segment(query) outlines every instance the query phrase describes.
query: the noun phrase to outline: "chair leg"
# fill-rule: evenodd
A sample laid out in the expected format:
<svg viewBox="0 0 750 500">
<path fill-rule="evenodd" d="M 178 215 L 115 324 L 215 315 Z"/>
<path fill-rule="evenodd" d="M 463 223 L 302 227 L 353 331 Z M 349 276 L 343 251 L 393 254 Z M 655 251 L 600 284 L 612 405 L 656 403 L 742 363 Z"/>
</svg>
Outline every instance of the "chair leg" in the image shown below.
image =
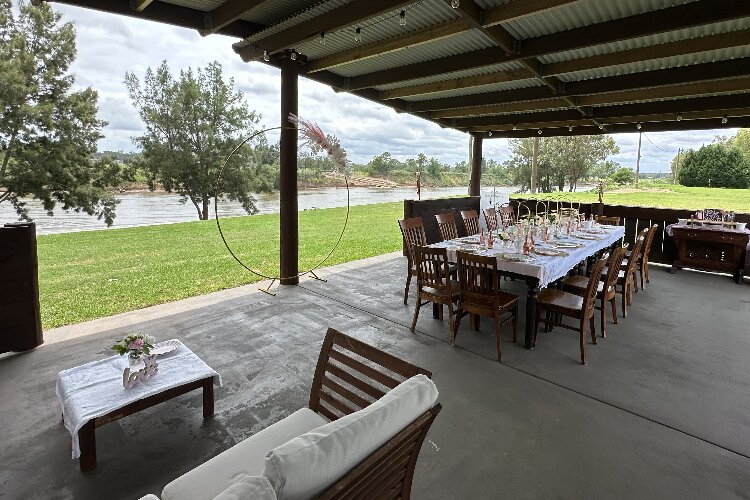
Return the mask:
<svg viewBox="0 0 750 500">
<path fill-rule="evenodd" d="M 407 305 L 408 298 L 410 286 L 410 284 L 412 276 L 411 272 L 408 272 L 407 277 L 404 293 L 404 304 Z"/>
<path fill-rule="evenodd" d="M 590 334 L 592 339 L 592 343 L 596 345 L 597 341 L 595 329 L 595 320 L 594 315 L 592 315 L 589 321 L 591 331 Z"/>
<path fill-rule="evenodd" d="M 616 302 L 617 304 L 616 297 L 616 292 L 615 294 L 610 301 L 612 313 L 613 321 L 614 324 L 618 324 L 618 320 Z"/>
<path fill-rule="evenodd" d="M 622 299 L 622 312 L 623 318 L 627 318 L 627 298 L 628 288 L 627 283 L 624 283 L 621 291 Z"/>
<path fill-rule="evenodd" d="M 460 322 L 462 316 L 460 307 L 460 303 L 456 310 L 456 317 L 453 324 L 452 333 L 450 341 L 450 346 L 455 346 L 455 341 L 457 334 Z"/>
<path fill-rule="evenodd" d="M 648 260 L 646 259 L 644 259 L 643 266 L 643 270 L 645 275 L 645 279 L 646 283 L 650 283 L 649 277 L 649 273 Z"/>
<path fill-rule="evenodd" d="M 495 316 L 495 329 L 497 352 L 497 358 L 498 362 L 501 362 L 502 351 L 501 330 L 500 313 L 496 311 Z"/>
<path fill-rule="evenodd" d="M 586 363 L 586 321 L 583 319 L 581 319 L 580 326 L 580 345 L 581 363 L 585 365 Z"/>
<path fill-rule="evenodd" d="M 601 337 L 606 339 L 606 308 L 607 302 L 605 299 L 603 294 L 601 302 L 601 313 L 600 317 L 601 321 Z"/>
<path fill-rule="evenodd" d="M 532 347 L 535 347 L 538 333 L 539 325 L 541 318 L 541 308 L 538 304 L 536 307 L 535 323 L 534 334 L 533 338 Z"/>
<path fill-rule="evenodd" d="M 513 340 L 514 344 L 516 343 L 517 339 L 517 328 L 518 308 L 518 304 L 516 301 L 516 303 L 513 310 L 512 325 L 513 333 Z"/>
<path fill-rule="evenodd" d="M 638 282 L 637 277 L 634 270 L 632 277 L 632 288 L 636 294 L 638 291 Z"/>
<path fill-rule="evenodd" d="M 551 331 L 551 322 L 553 314 L 550 310 L 546 310 L 545 321 L 545 330 L 544 328 L 545 333 L 547 333 Z"/>
<path fill-rule="evenodd" d="M 413 320 L 411 328 L 411 329 L 412 334 L 415 330 L 416 325 L 418 318 L 421 306 L 421 299 L 419 296 L 419 290 L 417 293 L 417 297 L 414 316 L 413 315 Z"/>
<path fill-rule="evenodd" d="M 446 306 L 448 307 L 449 325 L 449 335 L 452 336 L 453 334 L 454 325 L 453 308 L 453 303 L 451 302 Z"/>
</svg>

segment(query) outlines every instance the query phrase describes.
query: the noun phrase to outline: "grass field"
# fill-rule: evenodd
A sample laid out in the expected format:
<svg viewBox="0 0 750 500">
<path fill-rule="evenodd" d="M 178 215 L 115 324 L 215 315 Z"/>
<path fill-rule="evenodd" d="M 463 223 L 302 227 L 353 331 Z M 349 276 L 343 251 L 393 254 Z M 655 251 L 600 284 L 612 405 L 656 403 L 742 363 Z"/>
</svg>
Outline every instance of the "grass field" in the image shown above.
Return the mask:
<svg viewBox="0 0 750 500">
<path fill-rule="evenodd" d="M 641 183 L 644 190 L 629 193 L 627 189 L 605 192 L 603 200 L 605 204 L 687 209 L 694 210 L 706 208 L 720 208 L 737 212 L 750 213 L 750 189 L 733 189 L 690 187 L 656 183 L 652 184 Z M 596 191 L 577 193 L 556 193 L 535 195 L 536 198 L 584 202 L 597 202 L 597 195 Z M 530 195 L 517 195 L 524 198 Z"/>
<path fill-rule="evenodd" d="M 260 279 L 239 266 L 225 249 L 213 220 L 173 224 L 39 236 L 38 243 L 41 314 L 44 329 L 70 324 L 255 282 Z M 352 207 L 347 230 L 338 248 L 325 265 L 331 265 L 394 251 L 400 248 L 401 238 L 396 220 L 403 216 L 403 203 L 390 203 Z M 225 235 L 235 251 L 248 266 L 268 275 L 278 275 L 279 255 L 279 214 L 271 214 L 221 219 Z M 320 261 L 332 247 L 339 235 L 345 218 L 345 208 L 303 211 L 299 215 L 300 269 L 305 271 Z"/>
</svg>

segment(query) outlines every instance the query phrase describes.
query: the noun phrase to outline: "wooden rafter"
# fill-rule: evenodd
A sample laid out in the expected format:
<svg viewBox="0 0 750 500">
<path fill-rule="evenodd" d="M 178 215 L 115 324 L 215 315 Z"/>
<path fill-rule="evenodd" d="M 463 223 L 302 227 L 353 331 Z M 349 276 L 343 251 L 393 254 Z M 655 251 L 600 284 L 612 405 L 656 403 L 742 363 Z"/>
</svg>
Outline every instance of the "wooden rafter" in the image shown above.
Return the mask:
<svg viewBox="0 0 750 500">
<path fill-rule="evenodd" d="M 273 53 L 284 49 L 293 48 L 302 42 L 318 36 L 322 33 L 336 31 L 411 4 L 413 0 L 355 0 L 325 13 L 254 41 L 253 43 L 263 50 Z"/>
<path fill-rule="evenodd" d="M 484 10 L 483 20 L 484 26 L 490 26 L 537 13 L 576 2 L 577 0 L 515 0 L 511 2 Z"/>
<path fill-rule="evenodd" d="M 469 23 L 463 20 L 454 20 L 411 32 L 385 40 L 381 40 L 325 57 L 309 61 L 304 70 L 309 73 L 331 68 L 356 61 L 382 55 L 415 46 L 436 41 L 451 36 L 464 32 L 469 28 Z"/>
<path fill-rule="evenodd" d="M 241 18 L 244 14 L 253 9 L 268 1 L 269 0 L 228 0 L 207 14 L 207 31 L 210 33 L 215 33 L 231 23 Z"/>
<path fill-rule="evenodd" d="M 377 86 L 415 79 L 432 77 L 436 75 L 484 67 L 564 51 L 686 28 L 697 25 L 750 16 L 750 1 L 742 0 L 704 0 L 656 11 L 533 38 L 520 40 L 520 53 L 506 54 L 504 49 L 494 47 L 446 57 L 352 77 L 350 88 L 355 89 Z M 540 71 L 545 74 L 543 66 Z"/>
<path fill-rule="evenodd" d="M 515 68 L 481 75 L 455 78 L 438 82 L 404 87 L 381 91 L 381 98 L 385 100 L 389 99 L 434 93 L 500 83 L 534 78 L 536 75 L 525 68 Z"/>
<path fill-rule="evenodd" d="M 132 3 L 133 3 L 132 7 L 135 11 L 140 12 L 144 10 L 151 4 L 153 0 L 133 0 Z"/>
<path fill-rule="evenodd" d="M 687 83 L 745 77 L 750 76 L 750 57 L 732 60 L 699 64 L 682 67 L 574 82 L 567 82 L 563 95 L 573 97 L 655 87 L 662 87 Z M 410 109 L 415 112 L 428 111 L 473 106 L 491 105 L 538 99 L 545 99 L 562 96 L 552 93 L 547 87 L 532 87 L 505 91 L 411 102 Z"/>
<path fill-rule="evenodd" d="M 540 99 L 531 101 L 493 105 L 451 109 L 431 112 L 420 115 L 435 119 L 444 118 L 452 118 L 474 116 L 495 115 L 507 113 L 537 111 L 554 109 L 559 108 L 568 108 L 569 104 L 563 98 L 556 98 L 554 99 Z"/>
</svg>

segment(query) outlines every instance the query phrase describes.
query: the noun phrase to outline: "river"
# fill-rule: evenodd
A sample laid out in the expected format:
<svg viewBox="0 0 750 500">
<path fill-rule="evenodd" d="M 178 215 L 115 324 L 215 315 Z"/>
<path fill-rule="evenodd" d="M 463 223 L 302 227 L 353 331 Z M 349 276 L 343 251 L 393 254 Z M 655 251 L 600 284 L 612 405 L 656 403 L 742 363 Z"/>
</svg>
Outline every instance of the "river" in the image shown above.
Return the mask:
<svg viewBox="0 0 750 500">
<path fill-rule="evenodd" d="M 197 212 L 191 203 L 181 204 L 177 195 L 160 192 L 119 193 L 116 197 L 120 202 L 116 210 L 117 216 L 111 229 L 190 221 L 197 220 Z M 37 234 L 50 234 L 79 231 L 108 229 L 103 222 L 85 214 L 68 211 L 56 210 L 54 217 L 47 216 L 39 203 L 30 199 L 29 204 L 31 216 L 37 224 Z M 350 205 L 361 205 L 397 201 L 416 198 L 414 188 L 370 188 L 358 187 L 350 189 Z M 346 188 L 317 188 L 299 191 L 299 210 L 306 210 L 346 206 Z M 279 209 L 279 193 L 255 195 L 259 213 L 277 213 Z M 448 188 L 422 188 L 422 199 L 462 195 L 466 195 L 467 187 L 452 187 Z M 219 215 L 224 216 L 246 215 L 240 204 L 235 202 L 221 202 L 219 206 Z M 17 216 L 8 202 L 0 204 L 0 224 L 17 221 Z M 518 188 L 508 187 L 497 188 L 501 196 L 514 192 Z M 483 188 L 482 193 L 485 197 L 491 194 L 492 189 Z"/>
</svg>

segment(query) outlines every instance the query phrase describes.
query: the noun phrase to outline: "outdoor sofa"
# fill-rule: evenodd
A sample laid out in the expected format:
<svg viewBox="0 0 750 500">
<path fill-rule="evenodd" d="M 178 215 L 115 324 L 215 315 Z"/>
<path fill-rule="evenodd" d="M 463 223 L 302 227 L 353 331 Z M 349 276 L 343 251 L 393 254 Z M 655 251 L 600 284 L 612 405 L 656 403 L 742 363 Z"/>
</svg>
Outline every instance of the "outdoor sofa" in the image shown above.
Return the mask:
<svg viewBox="0 0 750 500">
<path fill-rule="evenodd" d="M 330 328 L 323 343 L 314 376 L 308 408 L 302 408 L 167 484 L 161 494 L 162 500 L 199 500 L 280 499 L 409 498 L 416 460 L 426 434 L 441 408 L 436 402 L 438 392 L 427 371 Z M 155 495 L 147 495 L 140 500 L 158 499 Z"/>
</svg>

